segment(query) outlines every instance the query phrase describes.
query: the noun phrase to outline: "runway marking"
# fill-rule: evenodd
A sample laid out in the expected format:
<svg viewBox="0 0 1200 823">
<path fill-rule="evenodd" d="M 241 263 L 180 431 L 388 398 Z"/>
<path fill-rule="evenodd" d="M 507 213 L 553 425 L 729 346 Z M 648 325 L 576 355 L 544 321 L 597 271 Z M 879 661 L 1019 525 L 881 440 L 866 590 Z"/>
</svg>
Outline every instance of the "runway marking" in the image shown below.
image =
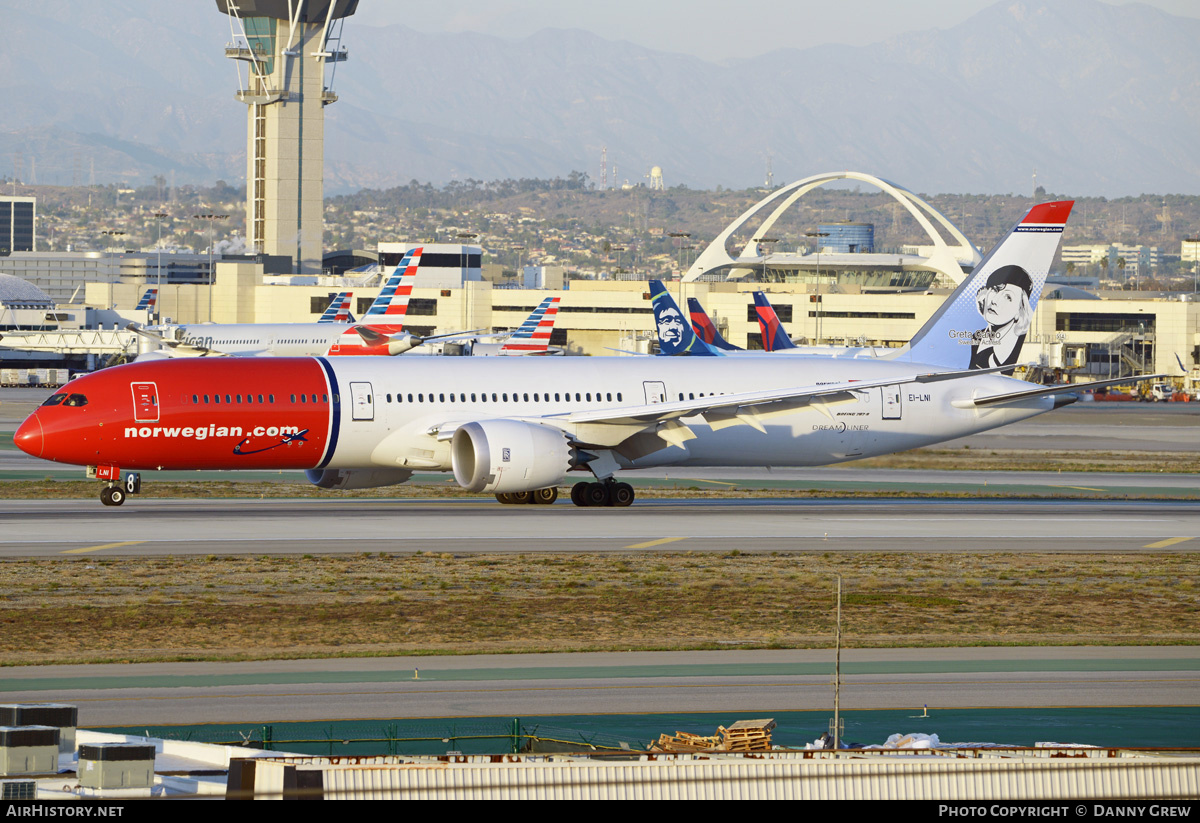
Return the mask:
<svg viewBox="0 0 1200 823">
<path fill-rule="evenodd" d="M 150 541 L 140 540 L 138 541 L 128 541 L 111 543 L 68 550 L 60 552 L 64 554 L 77 554 L 86 553 L 108 549 L 144 543 Z"/>
<path fill-rule="evenodd" d="M 1155 549 L 1164 548 L 1193 539 L 1193 537 L 1174 537 L 1144 546 L 1144 548 Z"/>
<path fill-rule="evenodd" d="M 1100 492 L 1107 491 L 1107 489 L 1101 488 L 1086 487 L 1069 485 L 1057 485 L 1052 487 L 1073 489 L 1080 490 L 1085 490 L 1096 491 Z"/>
<path fill-rule="evenodd" d="M 640 549 L 649 548 L 661 545 L 688 539 L 687 537 L 669 537 L 638 544 L 627 546 L 624 548 L 629 549 Z"/>
<path fill-rule="evenodd" d="M 692 482 L 708 483 L 732 487 L 735 487 L 739 484 L 734 483 L 710 480 L 703 479 L 697 478 L 692 478 Z"/>
</svg>

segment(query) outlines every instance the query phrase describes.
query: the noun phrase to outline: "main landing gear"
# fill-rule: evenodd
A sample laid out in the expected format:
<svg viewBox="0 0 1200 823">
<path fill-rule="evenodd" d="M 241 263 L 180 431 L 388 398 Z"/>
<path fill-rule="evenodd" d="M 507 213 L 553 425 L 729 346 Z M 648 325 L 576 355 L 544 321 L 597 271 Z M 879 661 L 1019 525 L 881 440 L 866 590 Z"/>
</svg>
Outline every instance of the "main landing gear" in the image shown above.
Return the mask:
<svg viewBox="0 0 1200 823">
<path fill-rule="evenodd" d="M 555 486 L 526 492 L 502 493 L 494 495 L 501 504 L 553 504 L 557 498 L 558 490 Z"/>
<path fill-rule="evenodd" d="M 571 500 L 576 506 L 585 507 L 626 507 L 632 504 L 635 498 L 635 494 L 631 485 L 609 478 L 603 481 L 575 483 L 571 491 Z"/>
</svg>

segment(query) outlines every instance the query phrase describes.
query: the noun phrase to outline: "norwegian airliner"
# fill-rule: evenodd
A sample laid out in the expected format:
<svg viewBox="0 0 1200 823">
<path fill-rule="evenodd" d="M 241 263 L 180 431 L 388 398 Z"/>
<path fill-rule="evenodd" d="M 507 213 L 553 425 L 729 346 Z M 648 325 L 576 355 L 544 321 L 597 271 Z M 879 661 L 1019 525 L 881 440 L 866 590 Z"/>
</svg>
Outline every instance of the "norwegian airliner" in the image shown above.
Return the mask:
<svg viewBox="0 0 1200 823">
<path fill-rule="evenodd" d="M 32 456 L 88 467 L 89 474 L 103 480 L 102 503 L 117 506 L 138 489 L 142 469 L 302 469 L 319 488 L 348 489 L 404 483 L 417 471 L 449 471 L 463 489 L 494 494 L 504 503 L 551 503 L 571 472 L 585 477 L 571 488 L 571 501 L 580 506 L 628 506 L 635 490 L 615 476 L 624 469 L 665 466 L 814 466 L 897 452 L 969 435 L 1041 414 L 1074 401 L 1074 392 L 1115 381 L 1069 386 L 1040 386 L 1002 375 L 1018 361 L 1031 310 L 1050 266 L 1072 202 L 1036 205 L 1010 232 L 894 359 L 843 359 L 824 357 L 696 358 L 688 357 L 506 358 L 502 359 L 325 357 L 218 360 L 196 358 L 127 364 L 80 378 L 52 396 L 18 427 L 14 444 Z"/>
</svg>

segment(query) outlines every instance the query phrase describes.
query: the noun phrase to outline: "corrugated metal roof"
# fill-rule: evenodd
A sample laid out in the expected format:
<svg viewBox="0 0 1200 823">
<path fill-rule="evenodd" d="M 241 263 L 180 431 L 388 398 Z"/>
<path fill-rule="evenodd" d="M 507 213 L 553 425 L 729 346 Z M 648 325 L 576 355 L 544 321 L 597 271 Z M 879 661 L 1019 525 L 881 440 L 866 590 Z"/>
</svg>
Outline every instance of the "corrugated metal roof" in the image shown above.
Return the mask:
<svg viewBox="0 0 1200 823">
<path fill-rule="evenodd" d="M 1200 752 L 1184 752 L 1171 756 L 1103 750 L 1011 751 L 964 755 L 940 753 L 808 752 L 742 756 L 637 756 L 621 760 L 576 756 L 508 756 L 497 758 L 274 758 L 270 767 L 260 762 L 264 780 L 255 789 L 278 794 L 283 786 L 304 785 L 330 799 L 763 799 L 844 799 L 1035 800 L 1043 803 L 1052 800 L 1196 797 L 1200 792 Z M 308 779 L 287 778 L 289 769 Z"/>
</svg>

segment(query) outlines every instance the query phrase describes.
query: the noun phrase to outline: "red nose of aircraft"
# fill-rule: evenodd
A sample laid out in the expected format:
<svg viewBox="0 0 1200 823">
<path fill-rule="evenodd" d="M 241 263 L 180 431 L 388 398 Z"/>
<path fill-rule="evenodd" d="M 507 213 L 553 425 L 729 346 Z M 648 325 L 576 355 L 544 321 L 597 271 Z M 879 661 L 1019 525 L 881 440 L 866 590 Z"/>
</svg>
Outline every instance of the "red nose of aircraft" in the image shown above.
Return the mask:
<svg viewBox="0 0 1200 823">
<path fill-rule="evenodd" d="M 14 442 L 17 447 L 29 455 L 40 458 L 43 451 L 44 441 L 41 423 L 36 413 L 29 416 L 18 428 L 14 435 Z"/>
</svg>

